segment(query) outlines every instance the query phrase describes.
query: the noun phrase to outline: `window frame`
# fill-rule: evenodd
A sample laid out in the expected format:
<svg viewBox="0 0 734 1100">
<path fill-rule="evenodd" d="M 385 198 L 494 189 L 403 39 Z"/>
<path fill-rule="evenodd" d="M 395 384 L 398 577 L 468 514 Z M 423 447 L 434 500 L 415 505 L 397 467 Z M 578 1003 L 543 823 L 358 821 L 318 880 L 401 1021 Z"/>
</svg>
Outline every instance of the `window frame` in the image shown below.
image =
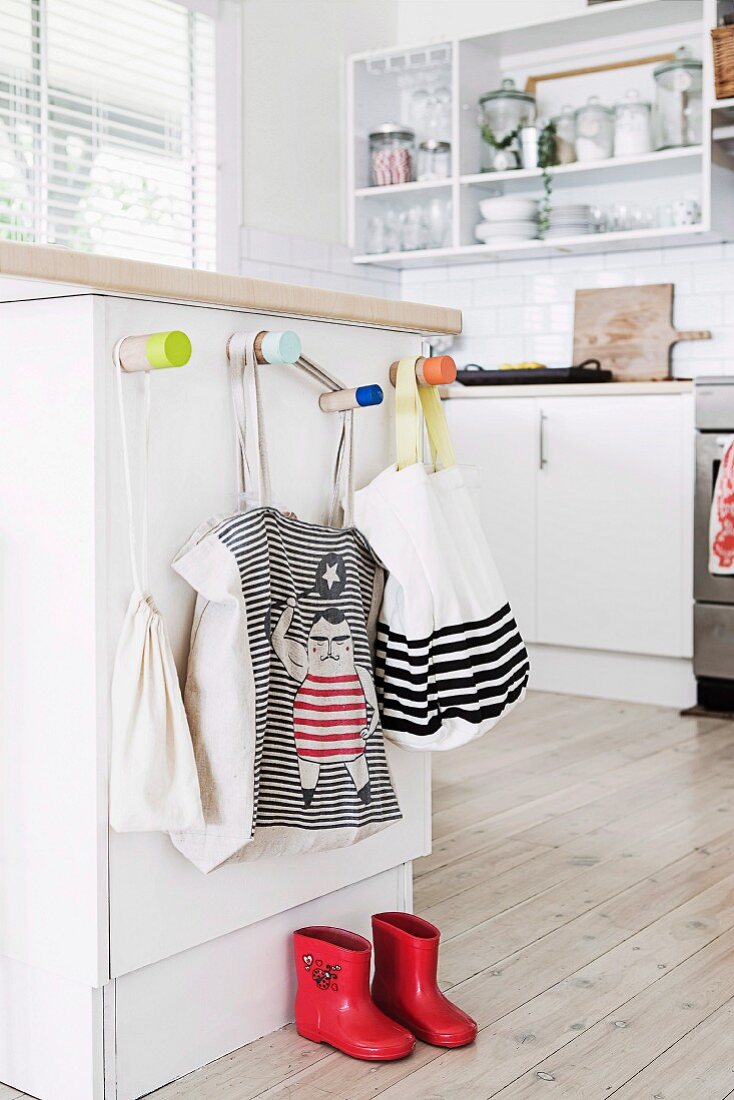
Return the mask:
<svg viewBox="0 0 734 1100">
<path fill-rule="evenodd" d="M 240 266 L 240 234 L 242 223 L 243 186 L 242 135 L 243 108 L 241 0 L 174 0 L 189 9 L 208 15 L 214 8 L 216 73 L 215 80 L 216 122 L 216 207 L 217 249 L 216 271 L 229 274 L 238 274 Z"/>
</svg>

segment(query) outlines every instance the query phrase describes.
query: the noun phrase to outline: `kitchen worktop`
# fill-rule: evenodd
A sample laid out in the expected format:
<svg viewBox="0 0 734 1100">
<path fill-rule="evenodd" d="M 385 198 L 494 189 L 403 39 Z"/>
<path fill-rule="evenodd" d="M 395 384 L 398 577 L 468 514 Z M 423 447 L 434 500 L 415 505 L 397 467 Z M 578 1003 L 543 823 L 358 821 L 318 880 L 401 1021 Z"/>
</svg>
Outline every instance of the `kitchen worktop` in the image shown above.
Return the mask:
<svg viewBox="0 0 734 1100">
<path fill-rule="evenodd" d="M 442 388 L 441 395 L 447 399 L 468 399 L 514 397 L 608 396 L 643 395 L 660 395 L 692 392 L 694 383 L 690 380 L 670 380 L 655 382 L 593 383 L 561 384 L 555 383 L 549 384 L 465 386 L 459 384 Z"/>
<path fill-rule="evenodd" d="M 77 287 L 109 293 L 206 304 L 250 310 L 254 312 L 373 326 L 428 334 L 437 333 L 455 335 L 461 333 L 462 317 L 459 310 L 436 306 L 282 283 L 252 278 L 88 254 L 49 246 L 0 241 L 0 276 L 55 282 L 69 287 L 71 292 Z"/>
</svg>

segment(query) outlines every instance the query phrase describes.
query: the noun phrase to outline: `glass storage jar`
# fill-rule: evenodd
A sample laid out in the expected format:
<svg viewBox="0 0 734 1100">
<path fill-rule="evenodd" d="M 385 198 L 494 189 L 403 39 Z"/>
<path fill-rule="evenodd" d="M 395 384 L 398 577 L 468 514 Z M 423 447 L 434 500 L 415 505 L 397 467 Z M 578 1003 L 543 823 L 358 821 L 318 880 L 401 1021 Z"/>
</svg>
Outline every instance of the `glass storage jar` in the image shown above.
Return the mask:
<svg viewBox="0 0 734 1100">
<path fill-rule="evenodd" d="M 522 126 L 534 123 L 536 118 L 536 101 L 533 95 L 517 90 L 513 79 L 507 78 L 502 81 L 501 88 L 483 94 L 479 100 L 480 113 L 479 120 L 482 135 L 481 150 L 481 171 L 495 171 L 519 166 L 517 151 L 517 134 Z"/>
<path fill-rule="evenodd" d="M 562 107 L 560 114 L 553 119 L 556 131 L 556 158 L 558 165 L 576 162 L 576 151 L 575 147 L 576 135 L 576 127 L 575 112 L 573 107 L 567 105 Z"/>
<path fill-rule="evenodd" d="M 691 57 L 690 52 L 685 46 L 676 51 L 675 59 L 661 64 L 654 71 L 658 125 L 658 136 L 657 147 L 662 149 L 680 147 L 698 144 L 702 141 L 702 62 Z"/>
<path fill-rule="evenodd" d="M 425 222 L 428 236 L 427 247 L 432 248 L 441 248 L 450 244 L 451 232 L 451 202 L 434 196 L 427 204 L 425 214 Z"/>
<path fill-rule="evenodd" d="M 450 176 L 451 168 L 451 146 L 449 142 L 429 139 L 420 143 L 418 150 L 418 164 L 417 179 L 421 181 L 440 180 L 446 179 Z"/>
<path fill-rule="evenodd" d="M 395 123 L 388 123 L 369 134 L 370 170 L 371 185 L 382 186 L 411 182 L 414 178 L 414 162 L 415 132 L 409 128 Z"/>
<path fill-rule="evenodd" d="M 652 151 L 651 104 L 640 100 L 637 90 L 629 90 L 623 100 L 616 104 L 614 110 L 614 156 L 632 156 L 645 154 Z"/>
<path fill-rule="evenodd" d="M 599 97 L 593 96 L 588 99 L 586 105 L 575 111 L 576 133 L 576 158 L 580 162 L 611 158 L 613 152 L 614 140 L 613 111 L 600 102 Z"/>
</svg>

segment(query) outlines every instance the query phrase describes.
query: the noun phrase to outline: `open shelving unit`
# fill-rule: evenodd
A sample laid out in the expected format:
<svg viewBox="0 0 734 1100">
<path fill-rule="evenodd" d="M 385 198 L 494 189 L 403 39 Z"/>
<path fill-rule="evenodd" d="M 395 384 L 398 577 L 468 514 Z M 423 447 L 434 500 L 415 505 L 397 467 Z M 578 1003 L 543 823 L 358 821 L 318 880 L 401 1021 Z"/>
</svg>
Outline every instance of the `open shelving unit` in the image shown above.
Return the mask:
<svg viewBox="0 0 734 1100">
<path fill-rule="evenodd" d="M 347 177 L 350 239 L 355 263 L 403 267 L 629 249 L 734 239 L 734 99 L 715 101 L 710 32 L 716 24 L 717 0 L 617 0 L 574 15 L 493 33 L 412 48 L 370 52 L 349 58 L 349 120 Z M 527 78 L 672 53 L 682 44 L 703 61 L 703 138 L 702 145 L 552 167 L 552 201 L 589 203 L 606 209 L 618 202 L 654 207 L 692 196 L 701 204 L 701 220 L 695 225 L 653 227 L 500 245 L 477 243 L 474 231 L 480 219 L 478 201 L 494 194 L 543 197 L 543 181 L 541 169 L 480 172 L 481 138 L 477 121 L 479 96 L 510 75 L 522 89 Z M 452 143 L 452 174 L 447 180 L 414 182 L 384 187 L 369 186 L 368 133 L 386 121 L 411 125 L 410 95 L 421 84 L 450 87 L 453 102 L 445 132 L 432 135 Z M 655 102 L 654 62 L 538 83 L 538 117 L 552 117 L 567 103 L 580 107 L 592 93 L 613 104 L 631 87 L 638 90 L 642 99 Z M 444 246 L 413 251 L 366 253 L 366 235 L 370 219 L 436 201 L 452 205 Z"/>
</svg>

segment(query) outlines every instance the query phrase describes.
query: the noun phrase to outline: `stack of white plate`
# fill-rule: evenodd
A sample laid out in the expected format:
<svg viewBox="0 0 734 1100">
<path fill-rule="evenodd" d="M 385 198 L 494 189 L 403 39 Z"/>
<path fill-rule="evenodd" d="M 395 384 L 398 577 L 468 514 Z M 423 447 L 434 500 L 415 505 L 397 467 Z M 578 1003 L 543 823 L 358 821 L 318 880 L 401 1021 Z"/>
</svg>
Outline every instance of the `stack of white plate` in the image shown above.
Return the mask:
<svg viewBox="0 0 734 1100">
<path fill-rule="evenodd" d="M 493 244 L 509 244 L 538 238 L 538 201 L 534 199 L 508 196 L 500 196 L 483 200 L 479 204 L 480 211 L 484 220 L 476 226 L 475 235 L 481 242 Z"/>
<path fill-rule="evenodd" d="M 567 204 L 551 207 L 549 218 L 549 226 L 545 234 L 545 239 L 549 239 L 561 237 L 571 237 L 591 234 L 597 232 L 597 226 L 592 213 L 592 207 L 587 204 Z"/>
</svg>

